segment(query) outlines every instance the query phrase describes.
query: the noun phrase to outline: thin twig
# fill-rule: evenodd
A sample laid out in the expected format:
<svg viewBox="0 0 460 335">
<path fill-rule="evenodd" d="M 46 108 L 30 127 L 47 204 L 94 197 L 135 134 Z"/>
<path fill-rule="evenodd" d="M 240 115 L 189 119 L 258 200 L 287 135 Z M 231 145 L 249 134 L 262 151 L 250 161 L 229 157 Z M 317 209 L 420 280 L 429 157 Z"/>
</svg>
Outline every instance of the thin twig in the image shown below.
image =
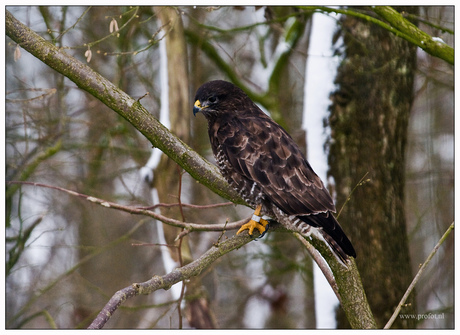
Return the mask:
<svg viewBox="0 0 460 335">
<path fill-rule="evenodd" d="M 176 237 L 174 240 L 174 242 L 175 242 L 181 239 L 187 235 L 191 232 L 189 229 L 185 229 L 185 227 Z"/>
<path fill-rule="evenodd" d="M 221 233 L 217 240 L 218 241 L 214 244 L 217 245 L 220 243 L 220 242 L 226 231 L 225 228 L 225 226 Z M 228 221 L 227 219 L 227 221 L 226 224 Z"/>
<path fill-rule="evenodd" d="M 354 191 L 360 186 L 361 186 L 365 183 L 370 181 L 370 179 L 365 179 L 369 172 L 366 172 L 365 174 L 355 186 L 350 193 L 347 198 L 345 202 L 342 206 L 340 210 L 336 216 L 337 220 L 339 218 L 341 213 L 345 207 L 347 203 L 351 200 L 351 197 Z"/>
<path fill-rule="evenodd" d="M 218 231 L 239 229 L 244 224 L 250 221 L 250 217 L 237 221 L 229 223 L 217 224 L 204 224 L 184 222 L 167 217 L 149 210 L 144 209 L 137 207 L 123 205 L 90 196 L 63 188 L 40 183 L 21 181 L 8 181 L 7 184 L 16 184 L 29 185 L 43 187 L 61 191 L 77 197 L 83 198 L 93 203 L 98 204 L 104 207 L 123 211 L 132 214 L 148 216 L 167 224 L 186 229 L 189 231 Z"/>
<path fill-rule="evenodd" d="M 183 210 L 182 202 L 181 200 L 182 182 L 182 176 L 183 172 L 181 170 L 179 166 L 177 166 L 178 171 L 179 175 L 178 195 L 178 203 L 181 216 L 183 222 L 184 221 L 185 223 L 185 216 Z"/>
<path fill-rule="evenodd" d="M 398 305 L 393 314 L 383 329 L 389 329 L 392 325 L 399 313 L 402 307 L 404 306 L 405 302 L 414 288 L 428 264 L 436 253 L 441 245 L 443 243 L 454 228 L 454 221 L 452 223 L 433 249 L 423 264 L 420 268 L 413 280 L 406 291 Z"/>
<path fill-rule="evenodd" d="M 184 207 L 196 209 L 206 209 L 222 207 L 231 205 L 235 205 L 234 204 L 233 202 L 226 202 L 222 203 L 205 205 L 199 205 L 193 204 L 181 203 L 181 206 Z M 179 206 L 179 203 L 159 203 L 157 204 L 152 206 L 142 207 L 136 207 L 139 209 L 143 209 L 150 210 L 155 209 L 159 207 L 175 207 Z"/>
<path fill-rule="evenodd" d="M 86 43 L 82 46 L 87 47 L 92 47 L 95 45 L 100 43 L 106 39 L 112 36 L 115 36 L 120 33 L 120 31 L 127 27 L 130 22 L 138 17 L 137 15 L 139 8 L 140 7 L 136 6 L 127 12 L 127 13 L 130 11 L 134 11 L 133 15 L 117 30 L 105 36 L 98 40 L 91 42 Z M 66 47 L 66 48 L 70 48 L 70 47 Z M 76 48 L 74 47 L 72 47 L 72 48 Z"/>
<path fill-rule="evenodd" d="M 75 28 L 75 26 L 79 23 L 92 7 L 93 6 L 89 6 L 80 16 L 73 25 L 72 25 L 59 34 L 54 40 L 55 41 L 59 40 L 64 35 L 70 30 Z"/>
<path fill-rule="evenodd" d="M 177 303 L 178 315 L 179 329 L 182 329 L 182 315 L 181 304 L 183 300 L 185 292 L 185 283 L 186 282 L 182 281 L 180 296 Z M 178 195 L 178 202 L 181 215 L 182 219 L 182 221 L 185 221 L 185 218 L 181 201 L 182 181 L 182 172 L 179 166 L 177 166 L 178 172 L 179 172 Z M 182 250 L 183 237 L 182 235 L 179 239 L 178 248 L 178 258 L 180 267 L 184 266 L 183 265 Z"/>
<path fill-rule="evenodd" d="M 185 283 L 183 279 L 180 294 L 180 296 L 177 303 L 178 315 L 178 321 L 179 325 L 178 328 L 181 329 L 183 328 L 182 323 L 182 315 L 181 304 L 183 300 L 185 292 Z M 180 267 L 183 267 L 182 248 L 183 238 L 180 238 L 177 250 L 178 250 L 178 255 Z"/>
<path fill-rule="evenodd" d="M 338 287 L 333 274 L 331 270 L 324 259 L 315 247 L 308 242 L 306 238 L 301 235 L 301 234 L 296 232 L 294 235 L 305 247 L 320 269 L 334 292 L 340 303 L 341 302 L 341 298 L 338 291 Z"/>
</svg>

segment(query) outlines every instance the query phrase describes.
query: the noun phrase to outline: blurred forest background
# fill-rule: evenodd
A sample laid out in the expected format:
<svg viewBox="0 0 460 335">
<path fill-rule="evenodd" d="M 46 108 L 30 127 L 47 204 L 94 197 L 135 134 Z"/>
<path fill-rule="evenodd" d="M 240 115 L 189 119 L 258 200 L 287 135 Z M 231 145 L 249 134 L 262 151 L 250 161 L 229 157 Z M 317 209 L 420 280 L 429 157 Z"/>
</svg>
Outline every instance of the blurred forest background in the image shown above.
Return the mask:
<svg viewBox="0 0 460 335">
<path fill-rule="evenodd" d="M 330 190 L 335 197 L 338 211 L 345 205 L 339 220 L 357 249 L 357 262 L 367 295 L 379 327 L 383 327 L 418 269 L 454 218 L 454 90 L 453 64 L 432 56 L 370 22 L 348 15 L 336 15 L 331 8 L 307 7 L 7 7 L 13 16 L 72 56 L 85 63 L 134 98 L 193 149 L 213 162 L 204 117 L 191 118 L 194 92 L 204 81 L 226 78 L 242 88 L 307 150 L 304 121 L 306 72 L 313 15 L 330 15 L 337 20 L 335 38 L 323 42 L 331 46 L 331 64 L 339 64 L 324 130 L 329 140 L 316 150 L 328 150 Z M 119 289 L 169 271 L 200 256 L 221 237 L 221 232 L 193 232 L 178 242 L 174 240 L 181 230 L 146 218 L 108 209 L 56 190 L 28 185 L 6 184 L 6 328 L 86 328 L 109 299 Z M 149 206 L 161 203 L 207 205 L 227 202 L 194 180 L 172 160 L 152 149 L 150 143 L 129 123 L 65 77 L 45 65 L 6 37 L 6 180 L 47 184 L 126 205 Z M 186 283 L 185 297 L 181 297 L 181 283 L 169 290 L 131 299 L 116 312 L 105 328 L 317 328 L 317 317 L 326 311 L 316 310 L 312 260 L 303 246 L 289 234 L 269 233 L 262 239 L 222 257 L 198 277 Z M 413 293 L 395 328 L 454 328 L 454 251 L 452 235 L 440 248 Z M 454 36 L 454 7 L 429 7 L 395 8 L 419 28 L 453 46 Z M 247 217 L 251 210 L 242 206 L 227 205 L 219 208 L 157 207 L 162 214 L 188 222 L 207 223 L 234 221 Z M 351 7 L 351 12 L 377 17 L 369 7 Z M 336 321 L 327 327 L 348 327 L 338 308 Z M 357 186 L 362 178 L 370 180 Z M 394 277 L 401 287 L 391 283 Z"/>
</svg>

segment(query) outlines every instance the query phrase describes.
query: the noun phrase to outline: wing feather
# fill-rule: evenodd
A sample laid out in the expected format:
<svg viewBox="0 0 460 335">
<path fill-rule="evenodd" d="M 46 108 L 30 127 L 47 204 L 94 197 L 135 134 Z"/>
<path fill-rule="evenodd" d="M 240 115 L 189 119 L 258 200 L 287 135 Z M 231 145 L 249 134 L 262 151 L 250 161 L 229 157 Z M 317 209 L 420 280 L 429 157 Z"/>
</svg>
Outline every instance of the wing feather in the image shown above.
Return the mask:
<svg viewBox="0 0 460 335">
<path fill-rule="evenodd" d="M 335 207 L 327 190 L 320 179 L 312 169 L 293 139 L 278 125 L 263 113 L 259 115 L 250 115 L 233 118 L 222 123 L 216 135 L 223 151 L 227 156 L 229 162 L 237 172 L 246 178 L 257 183 L 267 197 L 286 213 L 290 215 L 306 215 L 331 211 L 335 212 Z"/>
</svg>

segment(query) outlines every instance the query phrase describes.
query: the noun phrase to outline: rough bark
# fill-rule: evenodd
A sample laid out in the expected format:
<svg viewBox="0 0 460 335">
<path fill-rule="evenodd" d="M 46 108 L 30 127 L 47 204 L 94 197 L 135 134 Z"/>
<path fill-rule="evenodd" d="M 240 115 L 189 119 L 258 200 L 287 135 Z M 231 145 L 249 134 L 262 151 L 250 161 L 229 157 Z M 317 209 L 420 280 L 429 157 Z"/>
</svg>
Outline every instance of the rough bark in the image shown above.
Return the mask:
<svg viewBox="0 0 460 335">
<path fill-rule="evenodd" d="M 370 298 L 370 304 L 379 328 L 384 326 L 410 283 L 412 276 L 409 255 L 404 206 L 404 177 L 408 119 L 413 96 L 413 84 L 416 48 L 379 27 L 350 16 L 344 16 L 341 21 L 343 28 L 341 34 L 344 40 L 344 57 L 336 78 L 337 90 L 333 93 L 329 121 L 331 132 L 329 160 L 330 168 L 329 174 L 334 177 L 338 204 L 345 204 L 339 220 L 349 233 L 357 252 L 356 262 L 361 274 L 365 290 Z M 400 319 L 394 326 L 398 328 L 415 328 L 415 321 Z M 405 312 L 413 314 L 415 298 L 411 296 L 410 301 L 411 305 L 405 308 Z M 354 188 L 363 177 L 368 181 Z M 342 318 L 338 325 L 344 327 L 345 323 Z"/>
</svg>

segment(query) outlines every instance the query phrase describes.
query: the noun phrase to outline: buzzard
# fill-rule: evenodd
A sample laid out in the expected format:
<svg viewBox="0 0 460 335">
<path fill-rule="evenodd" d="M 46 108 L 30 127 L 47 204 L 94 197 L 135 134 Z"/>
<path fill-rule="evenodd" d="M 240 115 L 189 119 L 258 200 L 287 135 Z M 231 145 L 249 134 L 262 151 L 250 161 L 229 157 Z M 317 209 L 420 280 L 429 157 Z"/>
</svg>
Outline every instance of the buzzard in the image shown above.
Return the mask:
<svg viewBox="0 0 460 335">
<path fill-rule="evenodd" d="M 325 239 L 340 260 L 345 262 L 348 256 L 356 257 L 355 250 L 332 213 L 336 210 L 330 195 L 321 180 L 313 170 L 300 149 L 288 133 L 268 116 L 239 88 L 231 83 L 220 80 L 206 82 L 197 90 L 193 110 L 194 115 L 200 111 L 208 121 L 208 132 L 214 156 L 221 173 L 228 182 L 255 211 L 251 220 L 240 228 L 237 234 L 248 229 L 251 236 L 255 228 L 262 234 L 266 231 L 269 217 L 274 219 L 290 230 L 296 231 L 305 236 L 312 233 Z"/>
</svg>

